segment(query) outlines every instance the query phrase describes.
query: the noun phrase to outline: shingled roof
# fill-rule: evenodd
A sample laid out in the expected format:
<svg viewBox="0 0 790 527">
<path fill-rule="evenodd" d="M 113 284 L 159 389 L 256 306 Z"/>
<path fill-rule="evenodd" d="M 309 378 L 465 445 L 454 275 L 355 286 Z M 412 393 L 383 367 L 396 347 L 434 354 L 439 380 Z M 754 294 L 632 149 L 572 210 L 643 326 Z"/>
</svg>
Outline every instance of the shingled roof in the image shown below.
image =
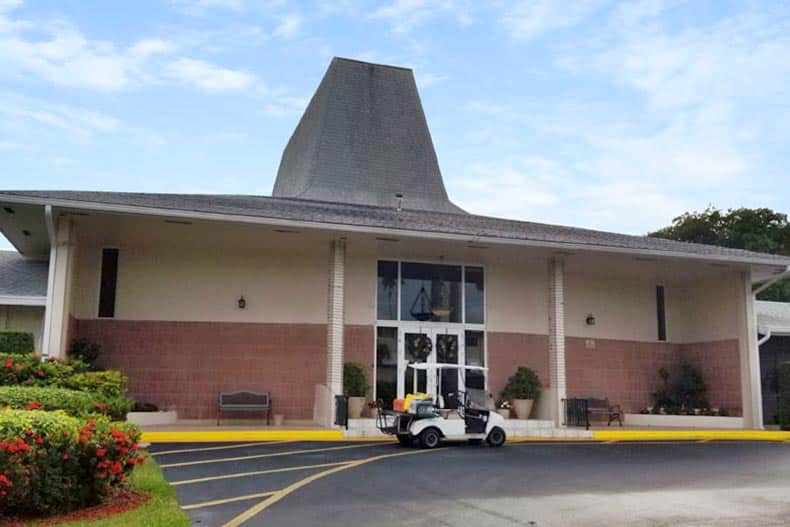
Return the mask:
<svg viewBox="0 0 790 527">
<path fill-rule="evenodd" d="M 0 250 L 0 296 L 45 297 L 47 293 L 48 261 L 29 259 L 14 251 Z"/>
<path fill-rule="evenodd" d="M 390 207 L 396 206 L 401 194 L 404 205 L 409 209 L 447 212 L 464 212 L 450 202 L 444 184 L 412 70 L 334 57 L 283 153 L 272 196 Z"/>
<path fill-rule="evenodd" d="M 160 194 L 73 191 L 0 191 L 0 201 L 45 204 L 64 207 L 117 211 L 119 206 L 130 212 L 166 215 L 171 211 L 186 215 L 217 215 L 303 222 L 310 226 L 334 226 L 338 228 L 364 228 L 383 231 L 403 231 L 464 236 L 474 240 L 496 239 L 501 241 L 532 242 L 536 245 L 556 246 L 560 245 L 641 252 L 658 252 L 680 256 L 684 255 L 771 265 L 790 265 L 790 258 L 742 250 L 647 237 L 621 234 L 571 227 L 502 219 L 463 213 L 453 213 L 402 209 L 298 199 L 239 195 Z"/>
</svg>

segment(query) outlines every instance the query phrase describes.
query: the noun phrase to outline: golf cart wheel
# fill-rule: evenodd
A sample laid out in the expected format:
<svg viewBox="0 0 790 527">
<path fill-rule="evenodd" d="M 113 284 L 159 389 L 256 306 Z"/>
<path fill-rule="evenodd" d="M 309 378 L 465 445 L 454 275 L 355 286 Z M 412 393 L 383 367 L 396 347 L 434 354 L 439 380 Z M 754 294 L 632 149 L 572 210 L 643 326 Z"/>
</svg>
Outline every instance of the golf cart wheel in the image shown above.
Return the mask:
<svg viewBox="0 0 790 527">
<path fill-rule="evenodd" d="M 504 430 L 499 427 L 494 427 L 491 431 L 486 439 L 489 446 L 496 447 L 500 447 L 505 443 L 506 439 L 506 435 Z"/>
<path fill-rule="evenodd" d="M 412 446 L 413 440 L 409 435 L 405 434 L 400 434 L 402 435 L 397 435 L 397 439 L 400 445 L 403 446 Z"/>
<path fill-rule="evenodd" d="M 419 444 L 421 448 L 426 449 L 430 449 L 434 448 L 439 445 L 441 438 L 440 434 L 437 429 L 433 428 L 427 428 L 420 433 L 419 438 Z"/>
<path fill-rule="evenodd" d="M 478 445 L 482 444 L 483 440 L 481 439 L 469 439 L 468 442 L 471 445 Z"/>
</svg>

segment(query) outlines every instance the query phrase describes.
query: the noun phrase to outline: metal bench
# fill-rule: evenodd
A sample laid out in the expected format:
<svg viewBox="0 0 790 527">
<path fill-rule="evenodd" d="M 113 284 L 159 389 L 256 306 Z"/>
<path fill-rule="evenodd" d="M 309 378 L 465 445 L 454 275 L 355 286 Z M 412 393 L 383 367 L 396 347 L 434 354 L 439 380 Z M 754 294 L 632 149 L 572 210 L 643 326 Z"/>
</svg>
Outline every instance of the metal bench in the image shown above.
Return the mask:
<svg viewBox="0 0 790 527">
<path fill-rule="evenodd" d="M 269 424 L 271 412 L 271 397 L 269 392 L 238 391 L 232 392 L 219 392 L 218 404 L 217 427 L 220 423 L 221 411 L 256 411 L 264 412 L 266 416 L 266 423 Z"/>
<path fill-rule="evenodd" d="M 563 400 L 565 407 L 565 424 L 569 426 L 585 426 L 589 431 L 591 415 L 604 415 L 607 419 L 607 426 L 610 426 L 613 421 L 619 422 L 620 426 L 623 427 L 623 413 L 620 405 L 611 405 L 607 399 L 589 398 L 571 398 Z"/>
</svg>

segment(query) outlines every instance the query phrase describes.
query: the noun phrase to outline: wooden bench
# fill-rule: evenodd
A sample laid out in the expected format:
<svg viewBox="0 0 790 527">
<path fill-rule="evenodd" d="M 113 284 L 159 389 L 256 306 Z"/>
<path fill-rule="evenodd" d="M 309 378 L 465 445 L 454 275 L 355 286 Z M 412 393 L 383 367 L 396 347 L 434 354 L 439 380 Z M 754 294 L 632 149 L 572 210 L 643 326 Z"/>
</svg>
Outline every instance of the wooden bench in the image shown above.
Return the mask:
<svg viewBox="0 0 790 527">
<path fill-rule="evenodd" d="M 271 397 L 269 392 L 239 391 L 232 392 L 219 392 L 218 404 L 217 427 L 220 423 L 221 411 L 244 411 L 263 412 L 266 416 L 266 424 L 268 425 L 270 421 L 271 409 Z"/>
<path fill-rule="evenodd" d="M 566 424 L 572 426 L 585 426 L 589 431 L 591 415 L 602 415 L 607 418 L 607 426 L 610 426 L 613 421 L 619 422 L 620 426 L 623 427 L 623 413 L 620 405 L 611 405 L 607 399 L 593 398 L 570 398 L 564 400 L 565 404 L 565 416 Z"/>
</svg>

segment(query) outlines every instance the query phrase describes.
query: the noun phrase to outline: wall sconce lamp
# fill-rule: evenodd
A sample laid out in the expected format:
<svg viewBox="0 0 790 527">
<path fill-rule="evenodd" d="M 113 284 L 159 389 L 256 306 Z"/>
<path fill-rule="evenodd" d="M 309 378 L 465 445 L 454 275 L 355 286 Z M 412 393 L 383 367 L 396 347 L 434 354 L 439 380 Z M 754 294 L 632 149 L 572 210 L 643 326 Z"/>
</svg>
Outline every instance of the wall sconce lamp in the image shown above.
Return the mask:
<svg viewBox="0 0 790 527">
<path fill-rule="evenodd" d="M 594 326 L 596 323 L 596 319 L 594 315 L 592 314 L 588 314 L 586 318 L 586 324 L 589 326 Z"/>
<path fill-rule="evenodd" d="M 241 296 L 240 296 L 237 302 L 238 308 L 241 309 L 245 309 L 246 307 L 246 301 L 243 295 Z"/>
</svg>

